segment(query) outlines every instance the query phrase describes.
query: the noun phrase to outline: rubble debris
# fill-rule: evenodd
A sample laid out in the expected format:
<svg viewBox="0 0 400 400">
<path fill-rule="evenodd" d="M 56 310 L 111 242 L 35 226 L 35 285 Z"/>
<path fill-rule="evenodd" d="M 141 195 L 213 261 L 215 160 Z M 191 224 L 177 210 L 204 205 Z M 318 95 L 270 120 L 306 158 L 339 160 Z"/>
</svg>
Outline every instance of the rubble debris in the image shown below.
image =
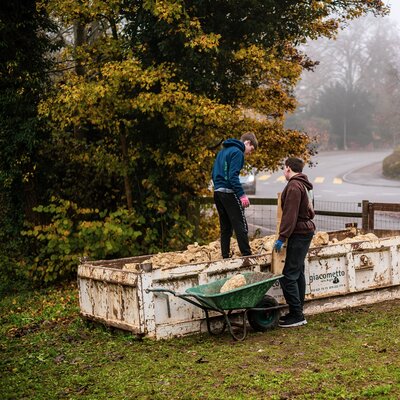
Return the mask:
<svg viewBox="0 0 400 400">
<path fill-rule="evenodd" d="M 312 247 L 317 247 L 327 245 L 329 244 L 329 234 L 326 232 L 316 232 L 312 240 L 311 248 Z"/>
<path fill-rule="evenodd" d="M 140 264 L 138 263 L 128 263 L 123 266 L 123 270 L 134 271 L 139 271 Z"/>
<path fill-rule="evenodd" d="M 226 292 L 246 285 L 246 280 L 243 274 L 236 274 L 225 282 L 223 286 L 221 287 L 220 292 L 220 293 L 224 293 Z"/>
<path fill-rule="evenodd" d="M 216 261 L 221 259 L 220 241 L 218 240 L 212 242 L 207 245 L 200 245 L 196 242 L 187 246 L 187 250 L 178 252 L 167 252 L 155 254 L 145 262 L 151 263 L 154 268 L 168 269 L 174 266 L 181 265 Z M 376 240 L 379 238 L 372 233 L 361 235 L 349 230 L 353 237 L 348 237 L 340 241 L 334 237 L 329 240 L 329 233 L 320 231 L 315 233 L 310 248 L 318 247 L 340 243 L 349 243 L 351 242 Z M 250 241 L 251 250 L 253 255 L 272 253 L 273 245 L 276 239 L 276 235 L 271 235 L 260 238 L 256 238 Z M 241 254 L 236 241 L 232 237 L 231 244 L 231 249 L 232 257 L 240 257 Z M 138 264 L 126 264 L 122 269 L 134 271 L 138 269 Z"/>
<path fill-rule="evenodd" d="M 344 239 L 339 243 L 349 243 L 353 242 L 366 241 L 377 240 L 379 239 L 375 234 L 371 233 L 366 233 L 368 234 L 353 236 L 355 237 L 349 237 Z"/>
</svg>

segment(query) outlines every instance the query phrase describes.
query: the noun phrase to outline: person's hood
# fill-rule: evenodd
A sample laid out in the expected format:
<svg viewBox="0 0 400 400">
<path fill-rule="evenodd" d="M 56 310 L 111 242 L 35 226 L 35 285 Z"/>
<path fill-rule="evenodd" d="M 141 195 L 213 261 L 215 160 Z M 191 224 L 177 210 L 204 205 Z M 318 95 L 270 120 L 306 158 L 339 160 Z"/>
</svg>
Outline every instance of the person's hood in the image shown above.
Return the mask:
<svg viewBox="0 0 400 400">
<path fill-rule="evenodd" d="M 227 147 L 234 147 L 232 146 L 239 148 L 240 150 L 244 152 L 245 151 L 245 147 L 244 143 L 239 140 L 235 139 L 228 139 L 223 142 L 223 147 L 229 148 Z"/>
<path fill-rule="evenodd" d="M 311 182 L 309 182 L 307 175 L 303 174 L 304 173 L 300 173 L 295 175 L 290 179 L 290 181 L 294 181 L 295 180 L 301 182 L 307 189 L 308 190 L 312 190 L 313 188 L 313 186 Z"/>
</svg>

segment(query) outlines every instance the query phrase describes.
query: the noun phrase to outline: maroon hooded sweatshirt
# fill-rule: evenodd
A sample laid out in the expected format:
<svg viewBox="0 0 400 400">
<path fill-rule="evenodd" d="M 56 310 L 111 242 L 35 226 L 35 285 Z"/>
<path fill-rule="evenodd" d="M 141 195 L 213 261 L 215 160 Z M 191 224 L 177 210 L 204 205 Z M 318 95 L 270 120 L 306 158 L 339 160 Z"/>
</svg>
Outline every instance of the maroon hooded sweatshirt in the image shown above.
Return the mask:
<svg viewBox="0 0 400 400">
<path fill-rule="evenodd" d="M 315 214 L 314 210 L 309 207 L 309 200 L 306 189 L 311 190 L 313 189 L 313 185 L 309 182 L 308 177 L 304 174 L 300 173 L 293 176 L 288 182 L 281 195 L 282 217 L 279 232 L 279 240 L 284 241 L 288 239 L 293 234 L 307 234 L 315 231 L 315 225 L 312 219 L 314 218 Z"/>
</svg>

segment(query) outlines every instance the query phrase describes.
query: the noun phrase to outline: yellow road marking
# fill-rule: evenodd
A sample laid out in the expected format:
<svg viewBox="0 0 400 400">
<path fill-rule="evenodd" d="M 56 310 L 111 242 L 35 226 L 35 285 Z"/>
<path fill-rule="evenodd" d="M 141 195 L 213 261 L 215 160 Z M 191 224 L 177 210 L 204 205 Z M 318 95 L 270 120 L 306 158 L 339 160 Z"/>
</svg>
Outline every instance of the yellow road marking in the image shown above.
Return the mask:
<svg viewBox="0 0 400 400">
<path fill-rule="evenodd" d="M 272 176 L 270 175 L 265 174 L 263 175 L 258 178 L 258 180 L 263 181 L 267 180 Z"/>
<path fill-rule="evenodd" d="M 271 178 L 271 175 L 267 174 L 264 174 L 257 178 L 257 180 L 264 181 L 265 181 Z M 320 184 L 325 182 L 325 177 L 319 176 L 314 179 L 314 183 Z M 337 178 L 333 178 L 333 184 L 343 184 L 343 180 L 341 178 L 335 177 Z M 286 182 L 286 178 L 282 175 L 277 178 L 276 177 L 276 182 Z"/>
</svg>

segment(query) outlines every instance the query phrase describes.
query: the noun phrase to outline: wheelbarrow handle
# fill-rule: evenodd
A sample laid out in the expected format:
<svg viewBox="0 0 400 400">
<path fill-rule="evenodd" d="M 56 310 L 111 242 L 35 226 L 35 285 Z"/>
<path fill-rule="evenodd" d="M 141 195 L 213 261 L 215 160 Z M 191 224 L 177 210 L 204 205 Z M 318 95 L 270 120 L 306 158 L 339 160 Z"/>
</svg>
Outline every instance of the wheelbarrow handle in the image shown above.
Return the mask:
<svg viewBox="0 0 400 400">
<path fill-rule="evenodd" d="M 152 292 L 159 293 L 169 293 L 190 303 L 204 310 L 211 310 L 220 312 L 224 312 L 223 311 L 219 309 L 214 307 L 206 302 L 204 299 L 199 296 L 195 294 L 185 293 L 179 293 L 169 289 L 161 288 L 148 288 L 150 289 L 145 289 L 146 293 Z"/>
<path fill-rule="evenodd" d="M 164 292 L 168 292 L 174 295 L 177 295 L 175 294 L 177 293 L 172 290 L 161 288 L 149 288 L 145 289 L 146 294 L 147 293 L 152 292 L 159 292 L 157 293 Z"/>
<path fill-rule="evenodd" d="M 180 297 L 192 297 L 192 295 L 190 294 L 183 293 L 179 293 L 169 289 L 161 288 L 149 288 L 144 290 L 147 293 L 151 292 L 162 293 L 169 293 L 175 296 Z"/>
</svg>

